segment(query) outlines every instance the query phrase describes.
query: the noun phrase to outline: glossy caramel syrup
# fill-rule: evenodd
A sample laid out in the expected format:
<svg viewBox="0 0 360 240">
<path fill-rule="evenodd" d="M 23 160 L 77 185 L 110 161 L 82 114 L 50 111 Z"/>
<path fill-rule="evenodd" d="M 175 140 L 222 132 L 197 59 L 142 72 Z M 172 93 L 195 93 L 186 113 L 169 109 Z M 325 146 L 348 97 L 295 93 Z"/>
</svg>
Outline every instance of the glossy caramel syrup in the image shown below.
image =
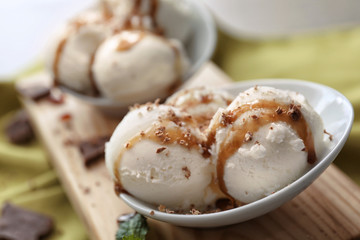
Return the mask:
<svg viewBox="0 0 360 240">
<path fill-rule="evenodd" d="M 223 115 L 218 125 L 213 126 L 208 137 L 207 147 L 209 147 L 216 142 L 215 141 L 216 130 L 220 127 L 225 127 L 232 124 L 227 136 L 221 144 L 219 150 L 217 157 L 217 176 L 220 189 L 229 196 L 224 180 L 224 167 L 228 158 L 232 156 L 242 145 L 245 141 L 245 135 L 249 132 L 253 133 L 266 124 L 277 122 L 284 122 L 291 126 L 292 129 L 295 130 L 299 137 L 303 140 L 305 147 L 304 152 L 305 150 L 308 154 L 307 160 L 309 164 L 313 164 L 316 160 L 316 157 L 313 138 L 311 131 L 306 121 L 302 115 L 300 109 L 300 107 L 293 104 L 286 105 L 277 103 L 273 101 L 260 100 L 260 101 L 250 104 L 245 104 Z M 244 120 L 242 124 L 233 124 L 241 115 L 249 111 L 258 109 L 262 109 L 260 116 L 254 115 Z M 236 132 L 235 134 L 229 134 Z"/>
<path fill-rule="evenodd" d="M 131 41 L 128 39 L 121 39 L 118 45 L 116 50 L 119 51 L 124 51 L 128 50 L 141 41 L 146 35 L 146 33 L 142 31 L 139 31 L 137 34 L 136 39 Z"/>
<path fill-rule="evenodd" d="M 203 141 L 192 134 L 190 128 L 195 128 L 197 124 L 192 118 L 192 117 L 188 115 L 184 117 L 177 117 L 171 109 L 165 116 L 159 119 L 159 124 L 154 125 L 144 132 L 142 132 L 135 136 L 131 139 L 123 146 L 121 151 L 119 155 L 114 163 L 115 187 L 117 192 L 118 193 L 124 190 L 121 184 L 119 171 L 122 157 L 125 151 L 131 149 L 134 145 L 143 140 L 147 139 L 158 143 L 162 145 L 166 145 L 177 144 L 182 146 L 190 150 L 194 148 L 202 151 Z M 179 128 L 189 126 L 185 131 Z M 158 149 L 154 149 L 155 153 Z M 175 124 L 176 126 L 172 125 Z"/>
</svg>

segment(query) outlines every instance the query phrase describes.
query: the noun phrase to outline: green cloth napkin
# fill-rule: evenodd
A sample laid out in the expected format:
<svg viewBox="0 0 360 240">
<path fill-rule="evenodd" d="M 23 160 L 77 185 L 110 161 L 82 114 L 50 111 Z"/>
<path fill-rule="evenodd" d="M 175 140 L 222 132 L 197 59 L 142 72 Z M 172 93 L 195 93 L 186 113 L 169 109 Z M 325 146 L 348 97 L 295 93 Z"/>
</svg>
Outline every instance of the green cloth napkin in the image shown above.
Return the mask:
<svg viewBox="0 0 360 240">
<path fill-rule="evenodd" d="M 357 160 L 360 155 L 359 141 L 360 137 L 360 66 L 360 28 L 342 31 L 337 31 L 299 36 L 278 40 L 259 41 L 237 40 L 220 33 L 218 47 L 213 60 L 228 74 L 236 81 L 258 78 L 293 78 L 309 80 L 325 84 L 337 89 L 350 99 L 355 109 L 355 123 L 349 140 L 335 163 L 339 166 L 356 181 L 360 184 L 360 164 Z M 43 149 L 37 141 L 25 146 L 16 146 L 9 143 L 2 132 L 0 130 L 0 204 L 5 201 L 9 201 L 27 208 L 47 214 L 55 218 L 56 230 L 50 239 L 57 239 L 61 240 L 74 239 L 79 240 L 88 239 L 83 226 L 74 212 L 57 180 L 56 175 L 49 164 Z M 16 99 L 13 83 L 0 83 L 0 129 L 3 129 L 19 104 Z"/>
<path fill-rule="evenodd" d="M 56 240 L 67 240 L 71 239 L 78 240 L 82 240 L 89 239 L 82 224 L 72 208 L 63 190 L 58 181 L 55 173 L 48 162 L 48 158 L 44 150 L 37 140 L 25 145 L 15 145 L 8 142 L 3 130 L 13 116 L 20 107 L 18 100 L 17 100 L 13 82 L 4 82 L 0 84 L 0 207 L 5 202 L 9 201 L 19 206 L 49 215 L 54 219 L 56 228 L 53 234 L 47 239 Z"/>
</svg>

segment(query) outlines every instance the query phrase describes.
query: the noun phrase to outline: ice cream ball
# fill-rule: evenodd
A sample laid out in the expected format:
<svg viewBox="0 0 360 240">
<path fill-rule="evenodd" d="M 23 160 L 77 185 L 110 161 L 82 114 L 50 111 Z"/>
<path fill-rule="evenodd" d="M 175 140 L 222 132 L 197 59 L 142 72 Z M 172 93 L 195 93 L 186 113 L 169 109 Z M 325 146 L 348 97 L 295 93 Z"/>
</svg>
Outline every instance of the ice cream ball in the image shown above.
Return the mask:
<svg viewBox="0 0 360 240">
<path fill-rule="evenodd" d="M 92 58 L 97 49 L 98 45 L 108 36 L 111 34 L 111 24 L 109 24 L 105 18 L 103 11 L 96 7 L 83 12 L 58 29 L 49 41 L 46 58 L 46 67 L 52 74 L 55 80 L 59 84 L 64 85 L 76 91 L 87 94 L 94 94 L 96 91 L 92 81 L 91 70 Z"/>
<path fill-rule="evenodd" d="M 224 90 L 214 88 L 204 87 L 196 87 L 194 88 L 184 89 L 179 91 L 175 93 L 167 99 L 166 104 L 177 107 L 191 115 L 192 115 L 199 124 L 200 127 L 204 130 L 208 125 L 213 116 L 218 110 L 220 108 L 225 108 L 233 101 L 234 97 L 230 94 Z"/>
<path fill-rule="evenodd" d="M 152 31 L 159 26 L 163 30 L 166 37 L 180 40 L 182 43 L 186 43 L 190 36 L 192 31 L 192 23 L 193 13 L 191 7 L 187 1 L 181 0 L 136 0 L 138 1 L 130 0 L 104 0 L 105 3 L 114 16 L 122 18 L 125 15 L 132 17 L 132 25 L 135 29 L 140 26 L 148 30 Z M 138 19 L 140 15 L 142 19 Z"/>
<path fill-rule="evenodd" d="M 212 148 L 213 156 L 216 163 L 216 172 L 221 190 L 229 196 L 242 204 L 252 202 L 269 195 L 290 184 L 305 173 L 317 159 L 316 155 L 320 155 L 327 144 L 322 121 L 320 117 L 308 103 L 303 95 L 295 92 L 266 87 L 258 86 L 243 92 L 225 109 L 218 111 L 210 124 L 208 135 L 209 144 L 213 143 Z"/>
<path fill-rule="evenodd" d="M 159 36 L 146 31 L 131 30 L 133 31 L 123 31 L 108 38 L 100 45 L 94 58 L 93 71 L 95 83 L 102 96 L 116 101 L 129 102 L 142 102 L 164 97 L 169 95 L 173 86 L 180 83 L 189 66 L 187 57 L 178 41 L 165 39 Z"/>
<path fill-rule="evenodd" d="M 214 168 L 209 158 L 204 156 L 202 144 L 205 140 L 204 135 L 196 128 L 196 124 L 190 116 L 176 108 L 164 105 L 148 104 L 135 108 L 126 115 L 114 132 L 110 140 L 106 145 L 105 156 L 107 166 L 118 187 L 122 190 L 145 202 L 157 205 L 163 205 L 170 209 L 186 211 L 192 208 L 203 210 L 208 206 L 213 205 L 216 199 L 216 194 L 211 188 L 214 172 Z"/>
</svg>

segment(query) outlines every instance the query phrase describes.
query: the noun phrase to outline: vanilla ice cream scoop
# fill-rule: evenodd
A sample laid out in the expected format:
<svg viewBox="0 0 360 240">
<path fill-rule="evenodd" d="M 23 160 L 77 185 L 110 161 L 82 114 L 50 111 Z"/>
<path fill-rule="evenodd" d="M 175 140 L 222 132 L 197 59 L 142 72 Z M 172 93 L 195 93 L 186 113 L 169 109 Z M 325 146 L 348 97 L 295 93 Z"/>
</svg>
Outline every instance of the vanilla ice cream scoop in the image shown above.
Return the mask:
<svg viewBox="0 0 360 240">
<path fill-rule="evenodd" d="M 202 145 L 205 140 L 204 135 L 196 128 L 196 124 L 190 116 L 176 108 L 170 106 L 153 104 L 136 107 L 129 112 L 118 126 L 106 146 L 105 155 L 107 166 L 115 182 L 119 192 L 124 191 L 143 201 L 157 205 L 163 205 L 170 209 L 177 210 L 184 210 L 194 208 L 203 209 L 215 202 L 216 196 L 211 187 L 214 170 L 209 158 L 204 155 Z"/>
<path fill-rule="evenodd" d="M 221 190 L 232 198 L 242 203 L 250 203 L 273 193 L 291 183 L 305 173 L 316 160 L 316 156 L 321 154 L 326 145 L 323 125 L 320 117 L 307 102 L 302 94 L 268 87 L 255 87 L 241 93 L 226 109 L 218 111 L 210 124 L 208 132 L 208 142 L 212 147 L 213 156 L 216 163 L 217 176 Z"/>
<path fill-rule="evenodd" d="M 191 115 L 192 115 L 199 124 L 202 130 L 207 127 L 214 114 L 218 111 L 219 108 L 225 108 L 233 101 L 234 97 L 230 94 L 223 90 L 204 87 L 198 87 L 196 88 L 184 89 L 177 92 L 167 99 L 166 104 L 177 107 Z"/>
<path fill-rule="evenodd" d="M 83 93 L 92 95 L 96 92 L 96 88 L 94 85 L 91 71 L 92 59 L 96 51 L 98 46 L 105 38 L 111 34 L 111 28 L 103 12 L 97 8 L 93 8 L 82 13 L 60 28 L 53 37 L 48 48 L 46 59 L 46 65 L 52 74 L 56 82 L 59 84 L 67 86 L 72 89 Z"/>
<path fill-rule="evenodd" d="M 167 96 L 175 85 L 180 84 L 183 76 L 189 67 L 189 63 L 181 45 L 177 40 L 173 40 L 165 39 L 157 35 L 144 31 L 133 30 L 131 31 L 123 31 L 110 37 L 100 45 L 95 57 L 93 67 L 94 78 L 97 86 L 101 94 L 106 97 L 115 100 L 125 102 L 142 102 Z"/>
</svg>

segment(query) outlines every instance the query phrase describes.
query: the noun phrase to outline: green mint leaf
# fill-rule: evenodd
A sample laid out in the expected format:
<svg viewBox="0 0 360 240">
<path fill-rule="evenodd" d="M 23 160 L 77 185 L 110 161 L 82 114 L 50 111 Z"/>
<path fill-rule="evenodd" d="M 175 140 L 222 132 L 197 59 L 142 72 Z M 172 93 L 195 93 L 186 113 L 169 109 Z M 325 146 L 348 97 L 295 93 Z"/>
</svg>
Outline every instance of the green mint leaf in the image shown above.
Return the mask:
<svg viewBox="0 0 360 240">
<path fill-rule="evenodd" d="M 138 213 L 136 213 L 133 217 L 128 220 L 124 222 L 119 224 L 119 228 L 116 234 L 116 240 L 145 240 L 145 238 L 148 232 L 148 227 L 147 222 L 145 217 Z"/>
</svg>

